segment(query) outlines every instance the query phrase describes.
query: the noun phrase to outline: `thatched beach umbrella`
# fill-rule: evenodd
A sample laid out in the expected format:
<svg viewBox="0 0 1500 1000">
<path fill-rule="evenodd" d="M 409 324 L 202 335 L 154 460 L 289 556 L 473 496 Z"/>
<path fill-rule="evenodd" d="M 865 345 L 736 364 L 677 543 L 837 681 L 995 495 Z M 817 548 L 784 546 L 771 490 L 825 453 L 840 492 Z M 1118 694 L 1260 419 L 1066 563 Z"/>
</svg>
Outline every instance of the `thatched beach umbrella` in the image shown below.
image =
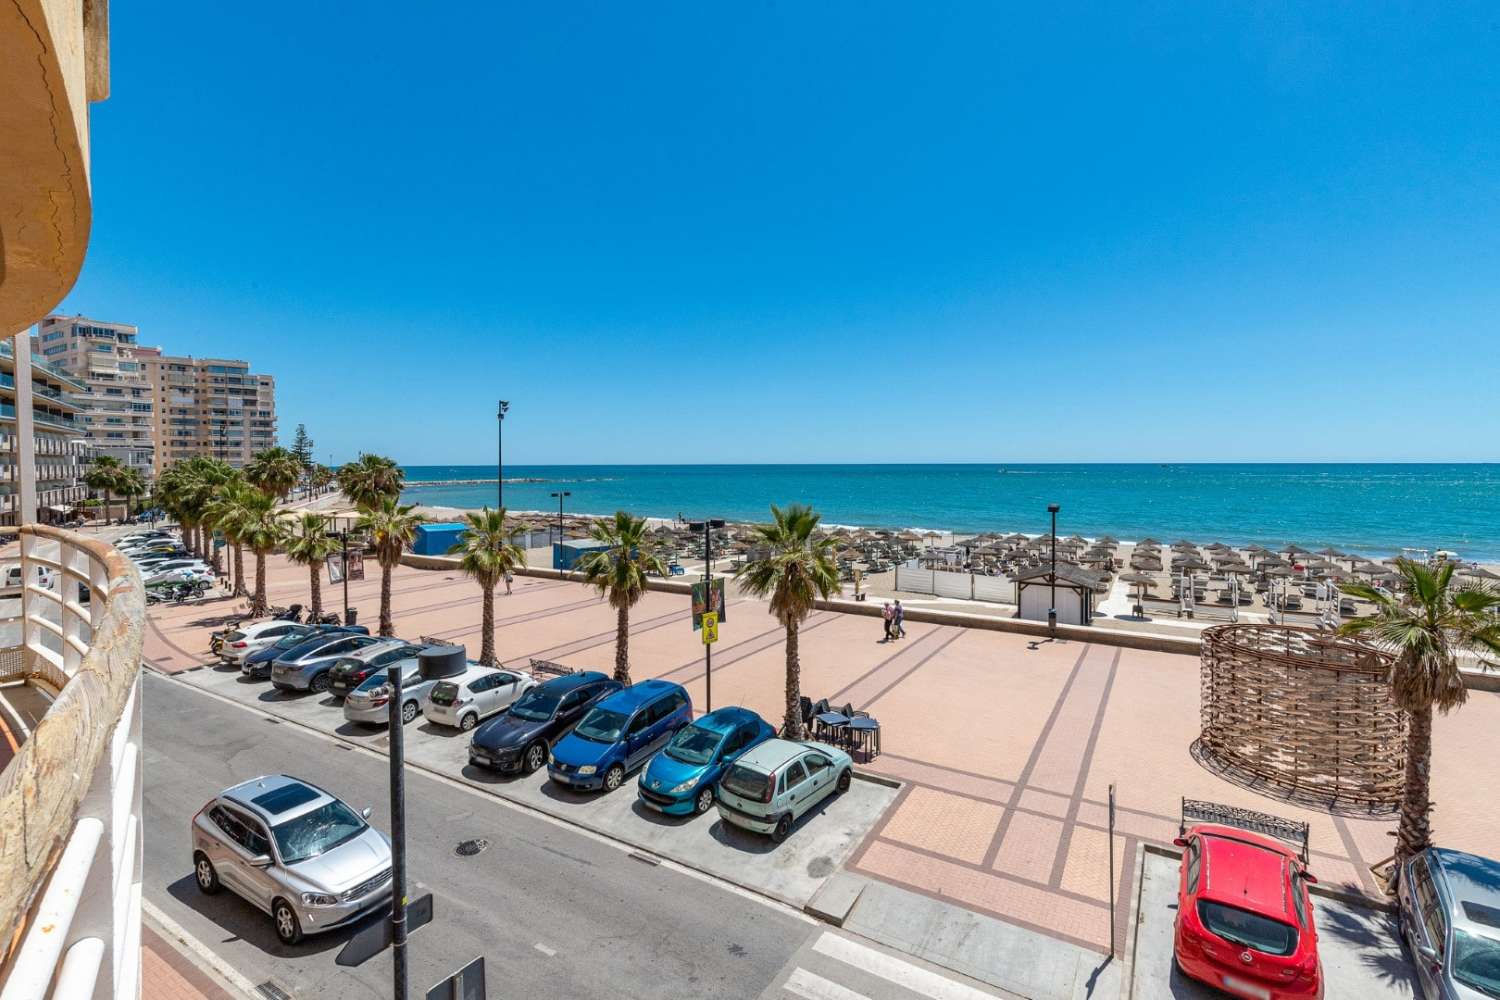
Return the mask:
<svg viewBox="0 0 1500 1000">
<path fill-rule="evenodd" d="M 1281 551 L 1286 554 L 1291 555 L 1312 554 L 1310 550 L 1294 543 L 1288 543 Z"/>
<path fill-rule="evenodd" d="M 1500 574 L 1497 574 L 1483 567 L 1468 567 L 1457 571 L 1458 575 L 1474 579 L 1489 580 L 1500 580 Z"/>
</svg>

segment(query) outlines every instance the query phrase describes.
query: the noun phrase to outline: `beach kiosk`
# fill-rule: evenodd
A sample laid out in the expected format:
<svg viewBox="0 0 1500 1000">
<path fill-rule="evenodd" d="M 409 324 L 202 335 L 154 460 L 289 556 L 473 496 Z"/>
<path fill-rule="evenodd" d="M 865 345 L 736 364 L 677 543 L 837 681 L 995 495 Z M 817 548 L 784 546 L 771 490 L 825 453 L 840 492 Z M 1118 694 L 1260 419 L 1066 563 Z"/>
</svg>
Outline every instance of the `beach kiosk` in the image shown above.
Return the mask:
<svg viewBox="0 0 1500 1000">
<path fill-rule="evenodd" d="M 1100 580 L 1097 575 L 1075 564 L 1059 562 L 1056 568 L 1056 602 L 1057 620 L 1059 624 L 1086 625 L 1091 623 L 1096 587 Z M 1018 611 L 1017 618 L 1047 622 L 1052 600 L 1051 570 L 1049 564 L 1020 571 L 1016 576 Z"/>
<path fill-rule="evenodd" d="M 582 558 L 590 552 L 604 550 L 610 548 L 607 543 L 585 538 L 583 539 L 571 539 L 553 544 L 553 568 L 566 571 L 574 569 Z"/>
<path fill-rule="evenodd" d="M 453 546 L 457 544 L 465 528 L 463 523 L 433 523 L 418 525 L 412 547 L 412 552 L 418 555 L 433 556 L 446 555 Z"/>
</svg>

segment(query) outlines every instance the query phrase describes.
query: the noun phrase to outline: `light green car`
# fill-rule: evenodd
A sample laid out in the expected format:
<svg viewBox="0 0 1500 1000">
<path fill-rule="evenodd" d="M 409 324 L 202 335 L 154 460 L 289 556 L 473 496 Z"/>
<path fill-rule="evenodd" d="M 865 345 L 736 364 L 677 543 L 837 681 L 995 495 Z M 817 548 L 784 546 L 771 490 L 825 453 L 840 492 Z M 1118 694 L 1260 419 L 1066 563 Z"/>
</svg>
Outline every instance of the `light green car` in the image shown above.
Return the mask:
<svg viewBox="0 0 1500 1000">
<path fill-rule="evenodd" d="M 835 791 L 842 793 L 848 789 L 852 776 L 852 759 L 845 751 L 823 743 L 771 739 L 747 751 L 725 774 L 719 784 L 718 807 L 721 818 L 726 822 L 751 831 L 770 835 L 774 841 L 781 842 L 788 836 L 797 820 Z"/>
</svg>

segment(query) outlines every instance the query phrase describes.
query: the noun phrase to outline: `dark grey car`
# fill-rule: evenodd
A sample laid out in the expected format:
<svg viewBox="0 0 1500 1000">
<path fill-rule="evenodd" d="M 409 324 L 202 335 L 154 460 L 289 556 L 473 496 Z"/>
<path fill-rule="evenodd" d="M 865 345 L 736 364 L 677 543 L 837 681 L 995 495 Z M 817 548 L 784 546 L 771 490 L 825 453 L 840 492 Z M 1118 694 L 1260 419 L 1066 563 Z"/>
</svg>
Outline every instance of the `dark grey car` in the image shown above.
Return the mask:
<svg viewBox="0 0 1500 1000">
<path fill-rule="evenodd" d="M 1430 1000 L 1493 1000 L 1500 997 L 1500 862 L 1455 850 L 1432 847 L 1411 859 L 1401 873 L 1398 888 L 1399 916 L 1402 936 L 1415 963 L 1424 996 Z"/>
</svg>

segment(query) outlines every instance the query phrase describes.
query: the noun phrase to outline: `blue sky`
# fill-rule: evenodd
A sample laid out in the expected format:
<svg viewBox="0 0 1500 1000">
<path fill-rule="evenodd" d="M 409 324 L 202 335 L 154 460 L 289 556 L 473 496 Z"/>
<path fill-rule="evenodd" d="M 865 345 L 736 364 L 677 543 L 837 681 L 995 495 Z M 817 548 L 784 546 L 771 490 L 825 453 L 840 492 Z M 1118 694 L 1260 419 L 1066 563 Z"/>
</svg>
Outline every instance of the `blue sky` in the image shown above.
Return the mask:
<svg viewBox="0 0 1500 1000">
<path fill-rule="evenodd" d="M 112 6 L 112 98 L 93 108 L 95 222 L 87 264 L 63 310 L 139 324 L 142 341 L 187 354 L 243 357 L 276 376 L 283 441 L 305 421 L 325 461 L 374 449 L 411 464 L 493 461 L 494 399 L 508 397 L 507 462 L 1497 460 L 1500 288 L 1500 12 L 1486 4 L 1121 4 L 1034 11 L 993 4 L 452 4 L 430 17 L 401 4 L 199 4 L 159 3 Z"/>
</svg>

